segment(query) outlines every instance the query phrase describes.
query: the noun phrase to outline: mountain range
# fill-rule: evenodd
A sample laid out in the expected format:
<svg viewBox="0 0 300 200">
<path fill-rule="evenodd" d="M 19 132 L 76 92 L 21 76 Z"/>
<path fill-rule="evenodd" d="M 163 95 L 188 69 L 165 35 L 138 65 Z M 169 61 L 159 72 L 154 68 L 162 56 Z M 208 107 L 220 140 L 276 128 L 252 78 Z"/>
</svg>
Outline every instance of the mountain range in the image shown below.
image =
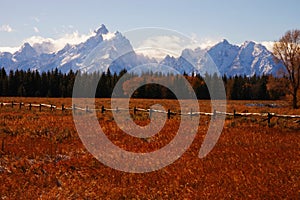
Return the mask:
<svg viewBox="0 0 300 200">
<path fill-rule="evenodd" d="M 154 58 L 150 58 L 141 54 L 135 53 L 130 41 L 119 32 L 110 33 L 103 24 L 99 29 L 95 31 L 95 34 L 82 43 L 75 45 L 71 45 L 67 44 L 64 48 L 56 52 L 50 53 L 43 51 L 48 46 L 32 45 L 25 43 L 16 53 L 0 52 L 0 68 L 4 67 L 6 71 L 13 70 L 37 70 L 41 72 L 52 70 L 56 68 L 62 72 L 66 73 L 71 70 L 76 71 L 78 70 L 89 73 L 97 71 L 105 72 L 109 69 L 113 73 L 117 73 L 124 69 L 129 70 L 136 66 L 153 63 L 165 65 L 169 66 L 179 71 L 177 72 L 190 74 L 194 72 L 202 74 L 214 72 L 209 67 L 209 60 L 213 62 L 219 71 L 221 75 L 233 76 L 236 75 L 244 75 L 248 76 L 270 74 L 276 75 L 279 69 L 283 69 L 282 64 L 274 62 L 272 53 L 263 45 L 250 41 L 245 42 L 239 46 L 231 44 L 226 39 L 209 48 L 205 49 L 198 48 L 194 49 L 184 49 L 178 58 L 167 55 L 163 60 L 158 61 Z M 209 59 L 203 55 L 209 55 Z"/>
</svg>

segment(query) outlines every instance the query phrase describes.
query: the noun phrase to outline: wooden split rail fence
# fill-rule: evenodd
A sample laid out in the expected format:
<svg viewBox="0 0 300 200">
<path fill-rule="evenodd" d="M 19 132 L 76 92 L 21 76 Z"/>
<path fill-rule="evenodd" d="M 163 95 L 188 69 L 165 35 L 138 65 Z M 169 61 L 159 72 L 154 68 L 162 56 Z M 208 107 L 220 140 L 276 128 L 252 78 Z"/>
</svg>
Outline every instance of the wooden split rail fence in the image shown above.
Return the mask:
<svg viewBox="0 0 300 200">
<path fill-rule="evenodd" d="M 88 113 L 92 111 L 100 111 L 101 113 L 105 113 L 105 111 L 112 111 L 116 112 L 127 111 L 132 111 L 135 115 L 138 111 L 139 112 L 149 113 L 149 118 L 151 118 L 153 113 L 160 113 L 167 114 L 169 120 L 172 116 L 178 115 L 194 117 L 193 116 L 201 115 L 210 116 L 214 118 L 218 115 L 223 115 L 235 117 L 243 116 L 245 117 L 256 116 L 261 117 L 265 117 L 267 118 L 263 119 L 268 121 L 268 126 L 270 126 L 271 122 L 271 118 L 275 117 L 279 118 L 296 119 L 298 120 L 294 121 L 300 124 L 300 115 L 289 115 L 273 113 L 239 113 L 234 110 L 234 113 L 222 112 L 214 110 L 215 111 L 211 113 L 201 112 L 195 112 L 191 109 L 189 113 L 174 112 L 169 109 L 167 111 L 163 110 L 149 109 L 139 108 L 133 107 L 135 108 L 118 108 L 114 109 L 106 108 L 103 106 L 99 109 L 91 109 L 87 106 L 84 108 L 78 107 L 74 105 L 70 107 L 65 107 L 63 103 L 60 107 L 50 104 L 23 103 L 19 103 L 13 102 L 7 103 L 1 102 L 0 104 L 1 108 L 4 106 L 9 106 L 13 108 L 17 106 L 19 106 L 19 110 L 23 107 L 28 107 L 30 111 L 33 107 L 39 108 L 39 111 L 42 111 L 42 108 L 50 108 L 51 111 L 55 110 L 59 110 L 63 111 L 68 110 L 72 110 L 75 115 L 77 110 L 78 111 L 82 111 Z"/>
<path fill-rule="evenodd" d="M 13 108 L 18 106 L 20 110 L 23 107 L 28 107 L 29 109 L 30 110 L 35 107 L 39 108 L 39 112 L 40 110 L 41 112 L 43 107 L 50 108 L 51 112 L 53 110 L 63 110 L 61 111 L 68 110 L 72 110 L 72 108 L 65 107 L 62 103 L 62 106 L 60 107 L 56 106 L 52 104 L 44 104 L 28 103 L 19 102 L 21 103 L 12 102 L 8 103 L 1 102 L 0 105 L 1 108 L 5 106 L 8 106 Z"/>
</svg>

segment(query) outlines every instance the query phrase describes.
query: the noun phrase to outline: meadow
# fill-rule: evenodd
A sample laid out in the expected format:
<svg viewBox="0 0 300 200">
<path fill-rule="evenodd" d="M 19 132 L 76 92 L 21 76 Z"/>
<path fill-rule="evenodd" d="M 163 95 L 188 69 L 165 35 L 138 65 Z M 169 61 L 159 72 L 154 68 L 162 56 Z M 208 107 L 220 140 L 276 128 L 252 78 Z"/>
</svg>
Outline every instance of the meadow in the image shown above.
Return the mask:
<svg viewBox="0 0 300 200">
<path fill-rule="evenodd" d="M 73 121 L 72 110 L 51 110 L 47 107 L 40 110 L 36 108 L 3 106 L 0 110 L 0 180 L 0 199 L 7 199 L 226 199 L 300 199 L 300 123 L 295 119 L 272 118 L 270 128 L 264 118 L 255 116 L 227 117 L 222 133 L 215 147 L 206 157 L 199 159 L 198 154 L 210 120 L 210 116 L 201 116 L 197 134 L 192 144 L 182 156 L 172 164 L 159 170 L 147 173 L 129 173 L 116 170 L 102 164 L 88 152 L 82 143 L 78 135 Z M 157 150 L 169 143 L 175 135 L 178 128 L 179 116 L 174 116 L 168 120 L 162 130 L 148 140 L 131 137 L 123 133 L 116 124 L 110 110 L 104 113 L 98 112 L 97 117 L 102 128 L 109 139 L 116 145 L 129 151 L 138 152 L 148 152 Z M 300 110 L 294 110 L 284 101 L 227 101 L 227 111 L 265 113 L 269 112 L 283 114 L 300 114 Z M 48 103 L 59 106 L 63 104 L 67 107 L 72 107 L 72 98 L 22 98 L 2 97 L 0 102 Z M 160 100 L 132 99 L 129 104 L 133 107 L 148 108 L 154 104 L 162 104 L 167 109 L 178 110 L 178 102 L 174 100 Z M 135 123 L 141 125 L 145 125 L 150 122 L 147 113 L 138 113 L 132 116 Z M 202 112 L 210 112 L 210 101 L 200 100 L 199 105 Z M 110 107 L 110 99 L 96 99 L 97 107 Z M 270 105 L 275 103 L 276 107 L 259 106 L 265 104 Z"/>
</svg>

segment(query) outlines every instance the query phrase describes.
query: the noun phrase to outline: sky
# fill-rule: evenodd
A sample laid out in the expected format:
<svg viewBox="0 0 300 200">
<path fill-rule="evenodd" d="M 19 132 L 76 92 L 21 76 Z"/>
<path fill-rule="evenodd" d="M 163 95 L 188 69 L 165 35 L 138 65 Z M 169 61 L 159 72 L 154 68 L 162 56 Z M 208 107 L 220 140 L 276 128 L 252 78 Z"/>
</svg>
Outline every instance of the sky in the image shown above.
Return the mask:
<svg viewBox="0 0 300 200">
<path fill-rule="evenodd" d="M 294 0 L 186 0 L 153 0 L 149 1 L 143 0 L 60 0 L 44 1 L 39 0 L 0 0 L 0 51 L 14 51 L 19 48 L 24 42 L 28 41 L 32 43 L 46 40 L 56 43 L 56 48 L 61 48 L 67 43 L 75 44 L 85 40 L 103 23 L 112 32 L 119 31 L 122 33 L 133 29 L 145 27 L 159 27 L 174 30 L 196 39 L 208 45 L 220 41 L 225 38 L 231 43 L 236 44 L 240 44 L 248 40 L 259 42 L 268 45 L 268 43 L 279 39 L 287 30 L 294 29 L 300 29 L 300 0 Z"/>
</svg>

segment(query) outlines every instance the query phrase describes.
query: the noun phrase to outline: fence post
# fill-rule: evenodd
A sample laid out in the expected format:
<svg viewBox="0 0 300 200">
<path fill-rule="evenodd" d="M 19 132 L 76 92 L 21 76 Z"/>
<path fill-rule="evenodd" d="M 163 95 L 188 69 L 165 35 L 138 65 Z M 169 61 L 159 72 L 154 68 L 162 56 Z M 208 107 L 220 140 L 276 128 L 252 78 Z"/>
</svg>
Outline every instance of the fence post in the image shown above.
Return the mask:
<svg viewBox="0 0 300 200">
<path fill-rule="evenodd" d="M 13 100 L 11 106 L 13 109 L 14 104 Z"/>
<path fill-rule="evenodd" d="M 190 112 L 190 117 L 192 120 L 192 111 L 193 111 L 191 107 Z"/>
<path fill-rule="evenodd" d="M 21 101 L 19 104 L 19 109 L 21 109 L 22 105 Z"/>
<path fill-rule="evenodd" d="M 268 111 L 268 127 L 270 127 L 271 118 L 273 117 L 271 115 Z"/>
<path fill-rule="evenodd" d="M 50 110 L 53 111 L 53 107 L 51 103 L 50 108 Z"/>
<path fill-rule="evenodd" d="M 149 116 L 150 120 L 152 116 L 152 112 L 153 112 L 151 108 L 149 110 Z"/>
<path fill-rule="evenodd" d="M 39 106 L 39 110 L 41 113 L 42 109 L 42 104 L 40 104 Z"/>
<path fill-rule="evenodd" d="M 103 105 L 101 108 L 101 113 L 104 113 L 105 111 L 105 109 Z"/>
<path fill-rule="evenodd" d="M 134 109 L 134 115 L 135 115 L 137 110 L 135 106 Z"/>
<path fill-rule="evenodd" d="M 75 116 L 76 112 L 76 106 L 77 105 L 73 104 L 73 113 Z"/>
<path fill-rule="evenodd" d="M 236 115 L 236 110 L 234 109 L 233 116 L 235 119 Z"/>
<path fill-rule="evenodd" d="M 213 119 L 217 118 L 216 117 L 216 110 L 214 108 L 213 115 Z"/>
<path fill-rule="evenodd" d="M 62 104 L 62 114 L 63 112 L 65 108 L 64 109 L 64 104 Z"/>
<path fill-rule="evenodd" d="M 167 114 L 169 120 L 171 116 L 171 112 L 169 108 L 168 110 L 168 113 Z"/>
<path fill-rule="evenodd" d="M 1 102 L 1 109 L 3 106 L 3 102 Z"/>
<path fill-rule="evenodd" d="M 31 110 L 32 106 L 30 102 L 29 105 L 29 110 Z"/>
<path fill-rule="evenodd" d="M 86 106 L 85 111 L 87 114 L 88 112 L 88 106 Z"/>
</svg>

